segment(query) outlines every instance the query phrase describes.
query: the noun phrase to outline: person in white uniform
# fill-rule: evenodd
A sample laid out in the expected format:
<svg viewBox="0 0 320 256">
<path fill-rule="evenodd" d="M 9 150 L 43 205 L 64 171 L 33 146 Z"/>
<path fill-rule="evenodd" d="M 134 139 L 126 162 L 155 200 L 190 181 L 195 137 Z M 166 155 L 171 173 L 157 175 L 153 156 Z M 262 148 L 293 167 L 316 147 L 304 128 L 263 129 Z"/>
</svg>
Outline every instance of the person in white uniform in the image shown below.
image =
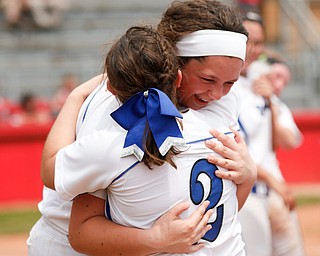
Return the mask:
<svg viewBox="0 0 320 256">
<path fill-rule="evenodd" d="M 243 71 L 243 75 L 239 80 L 239 86 L 245 99 L 240 116 L 240 122 L 247 140 L 247 144 L 252 156 L 258 167 L 258 180 L 247 200 L 245 205 L 239 214 L 239 218 L 243 228 L 243 238 L 245 242 L 247 255 L 303 255 L 301 250 L 302 246 L 300 242 L 299 235 L 294 229 L 290 217 L 285 221 L 277 216 L 291 215 L 287 212 L 293 205 L 294 199 L 283 179 L 277 161 L 275 151 L 275 147 L 282 145 L 297 144 L 297 137 L 293 136 L 288 140 L 289 135 L 288 130 L 285 131 L 277 109 L 279 101 L 274 94 L 274 89 L 272 86 L 275 81 L 271 78 L 271 71 L 270 66 L 257 60 L 264 50 L 264 33 L 262 21 L 259 15 L 254 13 L 249 12 L 245 18 L 244 24 L 249 32 L 248 52 L 249 54 L 246 59 L 246 66 Z M 270 199 L 274 200 L 276 207 L 279 211 L 279 203 L 289 208 L 287 209 L 282 209 L 282 214 L 276 213 L 277 211 L 270 212 Z M 287 225 L 290 221 L 291 225 Z"/>
<path fill-rule="evenodd" d="M 183 116 L 183 136 L 190 147 L 172 159 L 177 168 L 176 170 L 166 163 L 152 170 L 149 162 L 140 164 L 137 160 L 143 161 L 144 152 L 150 152 L 146 144 L 146 149 L 141 150 L 143 133 L 145 129 L 143 120 L 147 120 L 150 128 L 147 132 L 157 138 L 156 131 L 175 130 L 168 126 L 170 122 L 161 121 L 161 117 L 148 104 L 149 97 L 153 96 L 151 87 L 145 86 L 153 83 L 144 80 L 138 85 L 134 84 L 142 67 L 146 67 L 138 57 L 142 55 L 144 60 L 148 57 L 147 53 L 141 52 L 142 46 L 136 46 L 140 51 L 132 53 L 128 50 L 130 46 L 126 42 L 137 45 L 142 39 L 130 42 L 129 33 L 112 47 L 106 59 L 106 67 L 108 78 L 108 89 L 116 95 L 122 102 L 126 100 L 124 96 L 135 95 L 111 115 L 125 130 L 117 126 L 113 128 L 104 129 L 86 136 L 78 136 L 76 142 L 58 151 L 56 158 L 55 177 L 55 185 L 58 193 L 67 196 L 88 191 L 86 184 L 90 184 L 90 189 L 107 188 L 107 202 L 105 211 L 108 218 L 122 225 L 146 229 L 150 228 L 159 217 L 177 203 L 183 201 L 190 201 L 191 207 L 181 216 L 184 218 L 191 214 L 195 208 L 206 200 L 210 201 L 209 209 L 214 209 L 214 215 L 209 221 L 213 228 L 205 234 L 199 242 L 204 243 L 205 247 L 194 254 L 199 255 L 244 255 L 244 245 L 241 239 L 241 228 L 237 219 L 238 205 L 236 194 L 236 184 L 229 180 L 223 180 L 217 177 L 214 172 L 219 168 L 207 161 L 207 156 L 210 152 L 203 142 L 211 138 L 209 131 L 212 125 L 221 132 L 233 134 L 225 124 L 226 118 L 219 116 L 219 109 L 209 111 L 201 110 L 197 111 L 189 110 Z M 238 33 L 212 30 L 213 31 L 197 31 L 183 38 L 178 44 L 179 55 L 186 55 L 190 54 L 186 46 L 190 44 L 190 39 L 206 40 L 233 41 L 242 41 L 242 53 L 229 53 L 236 57 L 229 58 L 229 70 L 228 75 L 233 74 L 238 75 L 245 55 L 245 36 Z M 69 235 L 72 246 L 81 233 L 81 239 L 87 237 L 82 226 L 89 226 L 95 216 L 98 220 L 104 213 L 103 208 L 100 215 L 93 211 L 93 216 L 87 216 L 91 209 L 96 209 L 96 205 L 92 202 L 81 208 L 79 204 L 81 194 L 75 200 L 70 222 Z M 164 143 L 180 146 L 184 144 L 179 140 L 171 137 L 163 138 Z M 218 55 L 225 54 L 215 48 L 210 50 L 212 55 Z M 162 144 L 159 150 L 170 147 Z M 142 104 L 142 100 L 147 101 L 147 108 Z M 133 65 L 137 65 L 138 72 L 133 70 Z M 132 70 L 129 75 L 124 74 L 126 70 Z M 220 168 L 220 172 L 226 172 L 226 169 Z M 136 94 L 138 89 L 145 91 Z M 89 103 L 96 103 L 94 98 Z M 131 64 L 128 60 L 136 60 Z M 86 130 L 85 123 L 81 127 Z M 96 113 L 96 109 L 91 109 L 92 112 Z M 122 52 L 126 53 L 124 60 Z M 94 251 L 84 251 L 89 254 Z M 121 149 L 125 143 L 125 150 Z M 91 118 L 87 113 L 86 118 Z M 86 109 L 90 110 L 90 104 Z M 147 116 L 142 115 L 145 111 Z M 161 107 L 165 106 L 160 102 Z M 157 84 L 161 85 L 160 80 Z"/>
<path fill-rule="evenodd" d="M 133 254 L 143 255 L 152 252 L 168 251 L 173 252 L 193 252 L 200 249 L 203 245 L 190 243 L 199 239 L 207 227 L 203 224 L 206 216 L 202 219 L 203 212 L 206 207 L 202 205 L 190 218 L 183 220 L 179 219 L 179 214 L 189 207 L 187 203 L 180 203 L 157 221 L 151 230 L 132 229 L 118 225 L 105 219 L 99 230 L 104 230 L 108 232 L 108 241 L 104 243 L 105 247 L 109 246 L 110 254 L 112 250 L 124 252 L 128 255 Z M 238 97 L 234 89 L 229 92 L 234 80 L 227 80 L 219 74 L 214 74 L 212 68 L 214 62 L 224 70 L 228 70 L 223 59 L 211 58 L 202 58 L 201 62 L 193 60 L 185 64 L 184 77 L 190 77 L 184 81 L 184 90 L 179 90 L 179 97 L 182 105 L 197 109 L 208 105 L 210 101 L 215 100 L 210 107 L 223 109 L 222 115 L 226 114 L 229 126 L 237 121 L 236 104 Z M 45 228 L 54 229 L 48 233 L 59 233 L 59 239 L 54 240 L 50 234 L 46 233 L 52 243 L 51 248 L 56 246 L 55 242 L 63 241 L 62 245 L 56 245 L 62 247 L 69 247 L 68 255 L 78 254 L 70 246 L 67 240 L 69 219 L 71 203 L 63 199 L 54 191 L 44 187 L 44 198 L 39 207 L 43 216 L 32 230 L 29 241 L 30 247 L 36 247 L 35 240 L 39 244 L 47 247 L 47 242 L 43 240 L 46 234 L 36 235 Z M 176 24 L 176 28 L 183 27 L 183 32 L 179 35 L 174 31 L 167 32 L 175 34 L 174 43 L 183 35 L 191 32 L 190 27 L 186 25 L 190 19 L 190 13 L 193 13 L 192 22 L 196 21 L 196 25 L 193 30 L 218 28 L 211 22 L 217 19 L 215 7 L 219 7 L 222 3 L 199 0 L 195 1 L 186 1 L 168 8 L 171 12 L 179 8 L 183 9 L 178 19 L 169 16 L 159 24 L 170 26 L 169 23 Z M 68 99 L 64 109 L 60 112 L 52 131 L 62 131 L 63 141 L 61 136 L 54 136 L 50 132 L 46 145 L 53 141 L 54 146 L 60 147 L 65 141 L 65 137 L 69 136 L 70 143 L 74 140 L 75 132 L 68 133 L 69 129 L 74 127 L 79 109 L 84 99 L 88 94 L 90 85 L 95 86 L 103 79 L 99 77 L 90 81 L 83 86 L 76 89 Z M 210 161 L 220 166 L 228 165 L 229 171 L 226 176 L 231 174 L 238 175 L 249 170 L 253 170 L 251 159 L 247 154 L 245 145 L 238 141 L 234 142 L 220 134 L 219 138 L 227 147 L 223 147 L 217 144 L 206 144 L 226 158 L 208 157 Z M 240 24 L 236 31 L 243 28 L 239 21 L 234 19 L 233 12 L 223 6 L 222 11 L 226 10 L 229 15 L 224 23 Z M 101 119 L 100 122 L 94 124 L 94 129 L 104 128 L 109 119 Z M 109 92 L 105 92 L 101 97 L 105 97 L 104 103 L 100 103 L 102 109 L 104 104 L 111 101 Z M 45 170 L 42 174 L 45 180 L 50 180 L 46 185 L 53 188 L 52 184 L 53 176 L 47 179 Z M 53 152 L 45 146 L 44 157 L 48 157 Z M 224 108 L 224 102 L 232 102 L 232 108 Z M 113 109 L 106 110 L 106 117 Z M 41 165 L 45 166 L 49 163 L 44 161 Z M 209 96 L 207 92 L 216 93 Z M 172 36 L 164 35 L 171 40 Z M 209 8 L 201 8 L 205 4 Z M 61 123 L 66 126 L 60 128 Z M 240 172 L 231 172 L 239 169 Z M 91 112 L 89 107 L 87 113 Z M 220 66 L 220 62 L 225 65 Z M 84 244 L 90 241 L 86 240 Z"/>
<path fill-rule="evenodd" d="M 133 83 L 138 80 L 134 76 L 133 66 L 143 66 L 138 56 L 143 54 L 143 60 L 148 57 L 146 53 L 140 51 L 130 56 L 127 44 L 119 42 L 130 42 L 126 35 L 126 40 L 121 39 L 111 50 L 106 60 L 106 67 L 108 78 L 108 89 L 116 95 L 135 95 L 111 115 L 125 130 L 119 127 L 104 129 L 86 136 L 78 136 L 76 142 L 58 151 L 56 158 L 55 181 L 56 191 L 70 199 L 66 196 L 88 191 L 87 183 L 92 191 L 101 188 L 107 188 L 106 216 L 115 222 L 123 225 L 145 229 L 150 228 L 159 217 L 177 203 L 183 201 L 189 201 L 191 206 L 181 217 L 186 217 L 192 213 L 196 207 L 206 200 L 210 201 L 209 209 L 214 209 L 214 215 L 209 221 L 213 228 L 205 234 L 200 242 L 206 244 L 203 248 L 194 254 L 201 255 L 244 255 L 244 245 L 241 239 L 241 228 L 237 220 L 238 204 L 236 194 L 236 184 L 229 180 L 223 180 L 217 177 L 214 172 L 219 168 L 207 161 L 207 155 L 211 152 L 205 146 L 203 142 L 211 138 L 209 130 L 212 125 L 222 132 L 233 134 L 225 124 L 225 119 L 220 118 L 219 112 L 202 110 L 197 111 L 189 110 L 183 116 L 183 136 L 190 147 L 172 159 L 178 170 L 166 163 L 157 168 L 149 169 L 150 162 L 141 164 L 136 160 L 143 161 L 143 152 L 150 152 L 150 149 L 140 150 L 143 139 L 139 134 L 145 131 L 143 114 L 145 106 L 141 106 L 141 100 L 149 99 L 151 90 L 141 85 L 153 83 L 143 80 L 139 86 Z M 230 73 L 239 74 L 239 68 L 245 56 L 245 36 L 236 32 L 214 31 L 204 31 L 206 38 L 198 31 L 182 39 L 178 45 L 179 55 L 189 55 L 189 51 L 181 45 L 190 43 L 190 39 L 199 36 L 206 40 L 235 41 L 241 44 L 239 53 L 230 53 L 237 57 L 229 60 Z M 78 206 L 82 196 L 78 196 L 75 200 L 70 222 L 69 237 L 73 246 L 73 240 L 79 238 L 79 230 L 82 237 L 87 238 L 82 226 L 89 226 L 94 217 L 102 217 L 92 210 L 93 216 L 88 217 L 87 213 L 83 214 L 84 207 L 89 213 L 91 208 L 96 209 L 93 203 Z M 156 131 L 161 130 L 163 134 L 167 129 L 165 120 L 161 121 L 161 117 L 152 109 L 146 108 L 146 113 L 154 113 L 155 117 L 150 114 L 147 118 L 151 130 L 146 131 L 156 137 Z M 124 70 L 132 70 L 128 79 L 112 62 L 116 63 Z M 134 63 L 121 59 L 124 51 Z M 214 47 L 210 53 L 219 55 L 223 53 Z M 172 137 L 163 138 L 164 143 L 170 143 Z M 176 142 L 179 146 L 184 144 L 178 139 L 174 139 L 172 143 Z M 137 95 L 134 87 L 144 91 Z M 162 144 L 158 150 L 169 147 Z M 140 116 L 135 118 L 137 108 Z M 143 73 L 137 67 L 137 74 Z M 227 170 L 220 167 L 220 173 Z M 124 101 L 125 97 L 120 97 L 120 102 Z M 89 103 L 96 103 L 94 98 Z M 85 122 L 81 128 L 86 129 Z M 125 143 L 125 151 L 121 150 Z M 121 159 L 121 155 L 128 156 Z M 130 144 L 129 140 L 136 141 Z M 86 109 L 91 109 L 90 104 Z M 94 225 L 92 229 L 97 230 Z M 87 112 L 86 117 L 90 116 Z"/>
<path fill-rule="evenodd" d="M 272 113 L 273 139 L 273 149 L 265 158 L 262 164 L 268 171 L 273 178 L 271 187 L 268 198 L 268 206 L 269 220 L 271 225 L 272 237 L 272 242 L 273 256 L 288 255 L 301 256 L 305 254 L 304 249 L 304 244 L 298 217 L 295 210 L 295 198 L 290 188 L 287 184 L 280 169 L 276 154 L 276 150 L 280 147 L 289 150 L 296 148 L 301 145 L 303 137 L 294 120 L 291 112 L 287 105 L 279 98 L 283 90 L 288 84 L 290 80 L 290 69 L 285 62 L 278 57 L 271 53 L 267 53 L 267 58 L 253 62 L 248 71 L 258 73 L 262 71 L 268 78 L 273 89 L 273 93 L 270 106 Z"/>
<path fill-rule="evenodd" d="M 271 229 L 268 214 L 268 194 L 269 188 L 266 180 L 269 176 L 266 170 L 261 167 L 265 156 L 272 150 L 271 117 L 271 112 L 267 101 L 272 93 L 272 89 L 270 85 L 265 83 L 267 85 L 263 91 L 263 97 L 261 91 L 258 95 L 257 90 L 261 90 L 253 83 L 259 76 L 252 75 L 248 73 L 248 69 L 253 61 L 255 61 L 264 49 L 264 30 L 262 21 L 260 15 L 248 11 L 244 17 L 243 23 L 249 33 L 247 48 L 247 54 L 245 64 L 240 77 L 236 84 L 238 87 L 243 99 L 240 113 L 239 122 L 250 153 L 258 168 L 258 179 L 239 214 L 239 219 L 243 229 L 242 235 L 245 243 L 245 249 L 248 256 L 256 255 L 263 256 L 268 256 L 272 255 L 272 242 Z"/>
</svg>

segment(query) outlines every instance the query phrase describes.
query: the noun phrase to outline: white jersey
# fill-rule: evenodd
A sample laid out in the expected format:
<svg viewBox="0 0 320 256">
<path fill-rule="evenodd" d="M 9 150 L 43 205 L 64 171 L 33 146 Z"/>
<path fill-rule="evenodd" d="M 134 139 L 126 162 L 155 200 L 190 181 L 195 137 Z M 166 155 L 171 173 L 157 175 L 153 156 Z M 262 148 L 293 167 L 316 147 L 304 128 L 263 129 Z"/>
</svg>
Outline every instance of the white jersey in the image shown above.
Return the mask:
<svg viewBox="0 0 320 256">
<path fill-rule="evenodd" d="M 240 126 L 246 140 L 249 152 L 256 164 L 260 166 L 263 162 L 265 158 L 272 150 L 271 117 L 271 113 L 270 109 L 266 104 L 263 97 L 254 94 L 251 89 L 252 83 L 250 79 L 244 77 L 240 77 L 235 86 L 238 86 L 243 99 L 239 119 Z M 245 249 L 248 256 L 255 255 L 267 256 L 272 255 L 271 248 L 272 248 L 271 239 L 271 230 L 268 215 L 267 200 L 268 188 L 265 183 L 261 181 L 257 181 L 239 214 L 239 219 L 243 228 L 242 236 L 245 243 L 246 244 Z"/>
<path fill-rule="evenodd" d="M 56 160 L 55 183 L 57 191 L 64 199 L 69 200 L 75 196 L 84 192 L 92 192 L 98 189 L 107 188 L 108 198 L 106 209 L 107 215 L 115 222 L 123 225 L 149 229 L 158 218 L 179 202 L 189 200 L 192 206 L 182 217 L 184 218 L 190 215 L 203 200 L 209 199 L 211 203 L 209 207 L 216 209 L 210 221 L 214 227 L 206 235 L 203 240 L 207 246 L 193 255 L 244 255 L 244 245 L 241 239 L 241 227 L 237 219 L 238 208 L 236 194 L 236 186 L 233 182 L 217 178 L 213 173 L 217 167 L 207 162 L 206 157 L 212 151 L 205 147 L 204 140 L 212 137 L 209 133 L 209 128 L 214 128 L 224 132 L 229 132 L 228 126 L 236 126 L 237 116 L 230 113 L 238 109 L 233 106 L 236 95 L 234 91 L 230 96 L 225 98 L 225 102 L 215 108 L 215 104 L 200 111 L 189 111 L 183 115 L 183 136 L 190 145 L 188 150 L 178 155 L 174 160 L 179 169 L 175 170 L 169 163 L 150 171 L 143 163 L 139 163 L 134 156 L 120 157 L 126 132 L 112 120 L 108 120 L 109 123 L 106 128 L 94 131 L 85 127 L 101 117 L 101 109 L 95 109 L 95 106 L 100 106 L 98 97 L 93 99 L 86 108 L 88 112 L 82 124 L 78 123 L 78 134 L 77 141 L 59 151 Z M 229 117 L 225 118 L 221 111 L 224 106 L 229 113 Z"/>
<path fill-rule="evenodd" d="M 246 78 L 241 76 L 234 86 L 239 86 L 239 91 L 242 98 L 241 105 L 240 115 L 239 119 L 240 125 L 248 146 L 248 149 L 254 161 L 259 165 L 268 151 L 272 150 L 271 137 L 271 112 L 264 100 L 263 97 L 257 95 L 252 92 L 251 87 L 251 81 Z"/>
<path fill-rule="evenodd" d="M 80 112 L 78 117 L 77 134 L 83 134 L 91 132 L 98 129 L 105 128 L 108 124 L 112 125 L 116 125 L 112 118 L 110 116 L 111 112 L 119 107 L 119 103 L 117 101 L 111 93 L 106 91 L 106 86 L 103 82 L 86 100 Z M 71 209 L 71 202 L 66 200 L 62 199 L 57 192 L 46 187 L 43 187 L 43 198 L 38 207 L 41 213 L 47 224 L 57 231 L 65 235 L 66 239 L 67 239 L 69 221 L 70 217 Z M 92 115 L 92 109 L 100 113 L 100 119 L 97 119 L 93 122 L 89 122 Z M 81 129 L 82 124 L 86 124 L 87 129 L 83 131 Z M 86 108 L 90 101 L 92 106 L 95 108 Z M 92 98 L 96 98 L 94 102 L 92 102 Z"/>
<path fill-rule="evenodd" d="M 256 184 L 252 193 L 248 197 L 244 206 L 238 215 L 243 228 L 242 234 L 244 239 L 246 252 L 248 256 L 255 255 L 267 256 L 274 255 L 304 255 L 303 243 L 295 211 L 289 211 L 281 196 L 273 190 L 268 190 L 264 184 Z M 278 107 L 278 121 L 282 126 L 291 130 L 296 138 L 296 147 L 301 143 L 302 136 L 293 119 L 290 109 L 277 97 L 273 96 L 271 99 L 273 105 Z M 259 165 L 271 175 L 279 181 L 283 181 L 283 178 L 276 155 L 271 147 L 266 147 L 263 159 L 259 158 Z M 259 75 L 269 73 L 270 69 L 270 65 L 265 62 L 257 61 L 248 66 L 248 77 L 252 79 L 259 77 Z M 265 131 L 264 127 L 257 126 L 256 133 L 260 133 L 261 145 L 262 146 L 266 143 L 265 139 L 269 139 L 271 144 L 271 136 Z M 247 109 L 243 109 L 241 115 L 248 115 Z M 244 79 L 247 84 L 247 89 L 249 89 L 249 79 Z M 258 120 L 251 119 L 252 123 L 256 124 Z M 272 121 L 270 116 L 269 120 L 271 130 Z M 247 92 L 244 97 L 249 94 Z M 258 149 L 257 152 L 262 152 Z M 249 143 L 253 141 L 249 140 Z"/>
<path fill-rule="evenodd" d="M 88 135 L 94 131 L 110 128 L 112 130 L 115 126 L 119 127 L 110 116 L 110 113 L 119 107 L 119 103 L 111 93 L 107 91 L 104 82 L 86 99 L 79 113 L 77 125 L 77 138 Z M 60 177 L 56 169 L 55 183 L 58 185 L 57 190 L 60 194 L 55 191 L 44 187 L 43 192 L 43 199 L 39 204 L 39 209 L 46 224 L 53 228 L 58 232 L 62 234 L 67 238 L 71 207 L 72 203 L 69 200 L 80 193 L 93 191 L 106 187 L 105 185 L 100 187 L 93 183 L 90 187 L 86 186 L 90 184 L 85 181 L 79 191 L 67 191 L 62 184 L 61 189 L 59 185 Z M 238 128 L 237 124 L 239 107 L 239 97 L 234 86 L 229 93 L 220 100 L 209 105 L 197 112 L 199 112 L 209 116 L 206 118 L 209 128 L 217 128 L 213 118 L 209 118 L 210 110 L 216 110 L 216 116 L 221 116 L 224 123 L 220 123 L 222 127 L 229 127 Z M 234 218 L 234 231 L 239 230 L 239 226 Z M 79 177 L 81 180 L 81 174 L 77 174 L 70 178 L 71 180 Z M 226 234 L 230 235 L 230 232 L 225 234 L 220 232 L 221 239 L 224 239 Z M 97 175 L 94 181 L 101 183 Z M 125 161 L 129 161 L 132 157 L 130 157 Z M 238 246 L 242 247 L 240 242 Z M 233 208 L 236 212 L 234 204 Z"/>
</svg>

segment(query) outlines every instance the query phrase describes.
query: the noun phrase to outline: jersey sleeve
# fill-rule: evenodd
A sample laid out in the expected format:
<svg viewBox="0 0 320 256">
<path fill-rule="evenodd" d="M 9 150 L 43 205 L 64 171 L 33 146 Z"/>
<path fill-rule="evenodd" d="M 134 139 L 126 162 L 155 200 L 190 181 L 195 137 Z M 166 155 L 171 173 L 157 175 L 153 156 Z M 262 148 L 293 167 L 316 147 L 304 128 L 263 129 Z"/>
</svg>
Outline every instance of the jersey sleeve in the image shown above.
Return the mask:
<svg viewBox="0 0 320 256">
<path fill-rule="evenodd" d="M 83 193 L 96 191 L 100 189 L 105 189 L 121 172 L 123 168 L 125 169 L 127 165 L 134 161 L 132 158 L 119 158 L 122 147 L 122 137 L 107 131 L 96 131 L 91 134 L 83 137 L 73 143 L 58 151 L 55 164 L 55 188 L 58 194 L 65 200 L 71 200 L 76 196 Z"/>
<path fill-rule="evenodd" d="M 90 193 L 91 195 L 101 199 L 106 200 L 107 190 L 105 189 L 101 189 L 99 190 L 98 190 L 94 192 Z"/>
</svg>

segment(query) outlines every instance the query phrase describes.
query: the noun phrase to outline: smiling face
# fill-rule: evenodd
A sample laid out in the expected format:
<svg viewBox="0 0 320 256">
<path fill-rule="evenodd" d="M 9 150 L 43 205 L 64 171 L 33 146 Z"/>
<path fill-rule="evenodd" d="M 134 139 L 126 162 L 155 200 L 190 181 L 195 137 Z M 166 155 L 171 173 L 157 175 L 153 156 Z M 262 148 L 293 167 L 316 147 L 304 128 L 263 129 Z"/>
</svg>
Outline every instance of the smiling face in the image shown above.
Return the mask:
<svg viewBox="0 0 320 256">
<path fill-rule="evenodd" d="M 196 59 L 193 59 L 188 62 L 182 70 L 182 81 L 179 89 L 179 101 L 181 105 L 196 110 L 200 109 L 206 106 L 209 102 L 218 100 L 229 92 L 234 83 L 238 80 L 243 63 L 241 59 L 233 57 L 219 56 L 209 56 L 200 60 Z"/>
</svg>

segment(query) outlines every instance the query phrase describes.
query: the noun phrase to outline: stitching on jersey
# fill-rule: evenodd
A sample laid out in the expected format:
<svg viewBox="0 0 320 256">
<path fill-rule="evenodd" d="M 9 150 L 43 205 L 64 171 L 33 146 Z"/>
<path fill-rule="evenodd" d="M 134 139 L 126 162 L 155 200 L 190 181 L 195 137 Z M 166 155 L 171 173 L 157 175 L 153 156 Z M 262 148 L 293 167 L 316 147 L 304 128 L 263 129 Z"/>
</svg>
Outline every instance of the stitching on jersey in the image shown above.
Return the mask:
<svg viewBox="0 0 320 256">
<path fill-rule="evenodd" d="M 188 142 L 185 144 L 193 144 L 204 141 L 209 140 L 217 137 L 212 136 L 210 137 L 209 137 L 193 141 Z M 231 132 L 225 132 L 227 133 L 223 133 L 226 135 L 233 133 Z"/>
<path fill-rule="evenodd" d="M 126 169 L 118 176 L 109 184 L 111 184 L 120 178 L 135 166 L 139 163 L 141 162 L 137 161 L 134 163 Z"/>
</svg>

